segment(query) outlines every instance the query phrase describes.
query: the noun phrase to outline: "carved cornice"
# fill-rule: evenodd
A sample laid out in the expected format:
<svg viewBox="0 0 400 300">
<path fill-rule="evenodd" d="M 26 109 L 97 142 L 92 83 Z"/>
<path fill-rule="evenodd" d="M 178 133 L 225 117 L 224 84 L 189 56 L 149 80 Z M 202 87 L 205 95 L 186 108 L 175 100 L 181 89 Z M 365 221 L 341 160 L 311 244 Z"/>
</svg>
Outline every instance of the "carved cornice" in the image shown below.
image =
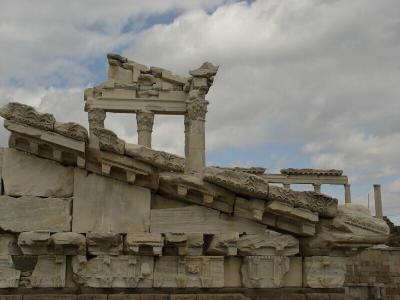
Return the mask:
<svg viewBox="0 0 400 300">
<path fill-rule="evenodd" d="M 268 199 L 282 202 L 287 203 L 295 207 L 304 208 L 309 210 L 313 212 L 318 212 L 319 215 L 326 217 L 334 217 L 337 212 L 337 206 L 338 200 L 323 194 L 318 193 L 310 191 L 295 191 L 275 186 L 270 186 L 269 190 Z"/>
<path fill-rule="evenodd" d="M 53 131 L 54 129 L 54 125 L 56 121 L 52 114 L 44 113 L 43 114 L 36 111 L 36 109 L 31 106 L 23 104 L 16 102 L 11 102 L 0 109 L 0 116 L 6 119 L 20 124 L 27 125 L 38 128 L 46 130 Z"/>
<path fill-rule="evenodd" d="M 31 106 L 15 102 L 11 102 L 0 109 L 0 116 L 10 121 L 21 125 L 28 126 L 36 128 L 47 131 L 55 132 L 63 136 L 71 138 L 77 140 L 82 141 L 86 141 L 88 137 L 87 129 L 77 123 L 71 122 L 65 123 L 57 122 L 52 114 L 44 113 L 39 113 Z"/>
<path fill-rule="evenodd" d="M 306 168 L 302 169 L 290 168 L 286 168 L 288 169 L 283 169 L 281 170 L 281 174 L 290 175 L 307 175 L 326 176 L 340 176 L 344 173 L 343 172 L 342 170 L 330 169 L 310 169 Z"/>
<path fill-rule="evenodd" d="M 112 131 L 107 129 L 96 127 L 92 129 L 92 133 L 99 139 L 99 144 L 100 150 L 111 152 L 119 154 L 124 154 L 125 144 L 124 140 L 119 139 L 117 135 Z"/>
<path fill-rule="evenodd" d="M 235 192 L 240 195 L 264 199 L 268 198 L 268 191 L 269 189 L 268 182 L 260 177 L 255 175 L 242 172 L 223 169 L 213 168 L 206 168 L 204 176 L 204 180 L 215 184 L 223 187 L 227 189 Z"/>
</svg>

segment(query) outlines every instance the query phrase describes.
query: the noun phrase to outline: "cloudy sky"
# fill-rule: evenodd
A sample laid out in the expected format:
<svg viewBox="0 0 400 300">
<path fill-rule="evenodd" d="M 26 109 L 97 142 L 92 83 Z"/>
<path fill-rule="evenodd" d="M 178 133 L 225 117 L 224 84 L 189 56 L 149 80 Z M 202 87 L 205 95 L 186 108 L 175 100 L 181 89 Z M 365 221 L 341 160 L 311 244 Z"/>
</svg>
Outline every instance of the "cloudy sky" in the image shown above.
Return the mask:
<svg viewBox="0 0 400 300">
<path fill-rule="evenodd" d="M 160 0 L 156 1 L 124 0 L 111 1 L 103 0 L 70 1 L 52 0 L 2 0 L 0 15 L 0 104 L 17 101 L 32 105 L 42 111 L 53 112 L 59 121 L 76 121 L 87 126 L 87 117 L 83 110 L 83 89 L 105 81 L 107 69 L 106 52 L 116 52 L 147 65 L 164 67 L 184 76 L 205 61 L 221 65 L 214 84 L 208 95 L 210 103 L 207 118 L 207 164 L 254 166 L 265 166 L 271 173 L 287 167 L 341 168 L 348 175 L 352 185 L 353 202 L 367 204 L 369 192 L 373 211 L 373 183 L 381 183 L 383 191 L 384 213 L 400 224 L 400 0 L 268 0 L 246 1 L 212 0 Z M 183 117 L 156 117 L 154 132 L 154 148 L 183 154 Z M 111 114 L 105 124 L 128 142 L 137 142 L 135 116 Z M 337 196 L 343 203 L 343 187 L 323 187 L 321 191 Z M 2 128 L 0 132 L 0 146 L 7 146 L 8 133 Z"/>
</svg>

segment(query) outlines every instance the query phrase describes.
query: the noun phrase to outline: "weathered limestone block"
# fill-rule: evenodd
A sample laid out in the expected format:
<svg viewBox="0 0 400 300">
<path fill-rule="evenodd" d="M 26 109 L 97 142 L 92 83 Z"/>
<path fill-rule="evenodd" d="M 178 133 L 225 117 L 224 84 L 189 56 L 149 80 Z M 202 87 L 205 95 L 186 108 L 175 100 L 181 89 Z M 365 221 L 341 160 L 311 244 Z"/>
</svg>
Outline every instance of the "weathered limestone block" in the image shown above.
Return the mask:
<svg viewBox="0 0 400 300">
<path fill-rule="evenodd" d="M 72 231 L 81 233 L 90 232 L 113 232 L 117 233 L 138 232 L 149 232 L 149 227 L 150 215 L 151 195 L 149 189 L 128 184 L 109 178 L 104 177 L 94 174 L 88 174 L 84 171 L 79 169 L 75 169 L 74 190 L 74 197 Z"/>
<path fill-rule="evenodd" d="M 266 203 L 265 200 L 257 199 L 247 199 L 240 197 L 236 197 L 234 215 L 238 216 L 259 221 L 261 221 L 263 217 L 265 207 Z"/>
<path fill-rule="evenodd" d="M 54 252 L 57 254 L 69 255 L 73 255 L 86 254 L 86 241 L 85 237 L 81 234 L 73 232 L 60 232 L 52 235 L 51 238 L 51 242 L 54 248 Z"/>
<path fill-rule="evenodd" d="M 60 123 L 62 122 L 55 122 L 54 127 L 54 132 L 55 132 L 64 136 L 69 137 L 76 140 L 82 141 L 84 142 L 88 140 L 88 133 L 86 129 L 86 128 L 81 125 L 74 122 Z"/>
<path fill-rule="evenodd" d="M 111 152 L 124 155 L 125 151 L 125 143 L 123 140 L 119 139 L 117 135 L 112 131 L 104 128 L 96 127 L 92 129 L 92 131 L 93 135 L 97 138 L 98 142 L 98 146 L 100 150 Z"/>
<path fill-rule="evenodd" d="M 158 175 L 155 168 L 150 165 L 124 155 L 103 151 L 91 148 L 86 151 L 86 170 L 91 172 L 110 177 L 139 186 L 148 187 L 154 190 L 158 189 Z"/>
<path fill-rule="evenodd" d="M 167 255 L 181 255 L 198 256 L 203 254 L 204 237 L 202 233 L 166 233 L 165 236 L 166 241 L 166 245 L 165 250 Z"/>
<path fill-rule="evenodd" d="M 135 254 L 161 256 L 163 248 L 164 243 L 164 239 L 161 234 L 145 233 L 128 233 L 124 238 L 124 249 L 125 253 L 130 254 Z"/>
<path fill-rule="evenodd" d="M 29 294 L 21 295 L 21 300 L 23 299 L 26 300 L 77 300 L 77 295 L 66 294 L 62 294 L 56 293 L 58 294 Z M 107 300 L 99 296 L 98 299 L 94 299 L 94 300 L 98 300 L 102 299 Z M 9 299 L 4 299 L 7 300 Z"/>
<path fill-rule="evenodd" d="M 214 255 L 235 256 L 237 255 L 238 248 L 239 234 L 238 232 L 228 232 L 226 233 L 222 233 L 216 234 L 212 236 L 211 241 L 206 252 Z"/>
<path fill-rule="evenodd" d="M 305 287 L 318 288 L 338 288 L 342 287 L 345 279 L 346 267 L 346 258 L 341 257 L 317 256 L 313 256 L 304 258 L 304 265 L 303 284 Z"/>
<path fill-rule="evenodd" d="M 85 165 L 85 141 L 76 139 L 75 132 L 71 132 L 72 137 L 49 131 L 15 123 L 11 121 L 5 120 L 3 126 L 11 132 L 9 140 L 9 147 L 33 154 L 37 156 L 56 161 L 65 165 L 76 165 L 83 168 Z"/>
<path fill-rule="evenodd" d="M 60 255 L 40 255 L 38 259 L 37 263 L 31 277 L 31 286 L 37 288 L 60 288 L 65 287 L 66 277 L 66 256 Z"/>
<path fill-rule="evenodd" d="M 315 234 L 315 230 L 316 223 L 298 219 L 298 218 L 287 217 L 284 215 L 277 215 L 266 211 L 263 217 L 262 223 L 265 224 L 274 229 L 281 230 L 288 232 L 296 236 L 304 237 L 311 236 Z"/>
<path fill-rule="evenodd" d="M 4 157 L 2 175 L 4 183 L 4 187 L 6 195 L 19 196 L 24 196 L 55 197 L 59 198 L 72 196 L 73 190 L 73 168 L 69 167 L 65 167 L 53 161 L 36 157 L 17 150 L 9 148 L 5 150 Z"/>
<path fill-rule="evenodd" d="M 172 173 L 170 172 L 160 173 L 160 183 L 159 192 L 164 195 L 184 201 L 213 208 L 228 213 L 232 213 L 235 200 L 235 194 L 225 189 L 207 182 L 203 181 L 202 177 L 193 175 Z"/>
<path fill-rule="evenodd" d="M 253 222 L 243 218 L 227 216 L 215 210 L 200 206 L 187 206 L 187 207 L 163 209 L 153 209 L 151 212 L 151 220 L 150 231 L 153 233 L 175 233 L 196 232 L 212 234 L 225 232 L 254 233 L 263 232 L 266 227 L 265 225 Z"/>
<path fill-rule="evenodd" d="M 18 238 L 18 243 L 24 255 L 44 255 L 48 254 L 67 255 L 71 255 L 86 254 L 86 241 L 84 236 L 80 234 L 72 232 L 62 232 L 56 233 L 52 235 L 48 232 L 22 232 Z"/>
<path fill-rule="evenodd" d="M 306 255 L 316 255 L 345 256 L 350 255 L 359 250 L 370 247 L 377 244 L 384 244 L 389 237 L 390 230 L 385 221 L 371 216 L 370 212 L 366 207 L 355 204 L 347 204 L 339 206 L 337 216 L 333 219 L 321 219 L 317 226 L 317 234 L 313 237 L 302 240 L 302 252 Z"/>
<path fill-rule="evenodd" d="M 210 167 L 205 169 L 204 176 L 204 180 L 215 184 L 221 186 L 238 194 L 250 197 L 265 199 L 268 197 L 269 186 L 267 181 L 260 177 L 255 175 L 239 171 L 234 171 L 232 170 L 213 168 Z"/>
<path fill-rule="evenodd" d="M 123 250 L 123 239 L 121 234 L 114 233 L 110 232 L 88 232 L 86 235 L 87 247 L 88 253 L 92 255 L 118 255 L 122 254 Z"/>
<path fill-rule="evenodd" d="M 291 235 L 282 234 L 268 229 L 264 233 L 254 234 L 241 235 L 237 243 L 237 247 L 240 255 L 244 256 L 248 255 L 253 256 L 276 256 L 289 256 L 297 254 L 299 251 L 299 241 Z"/>
<path fill-rule="evenodd" d="M 303 221 L 307 222 L 314 223 L 318 222 L 319 218 L 317 212 L 313 212 L 307 209 L 299 207 L 294 207 L 290 204 L 278 201 L 272 201 L 265 204 L 265 211 L 279 216 L 279 215 L 287 217 L 292 219 L 296 221 Z"/>
<path fill-rule="evenodd" d="M 293 256 L 291 258 L 290 256 L 289 270 L 285 275 L 283 279 L 283 286 L 286 287 L 302 287 L 303 285 L 303 257 Z"/>
<path fill-rule="evenodd" d="M 19 198 L 15 198 L 7 196 L 0 196 L 0 229 L 16 232 L 33 231 L 48 231 L 50 232 L 71 231 L 71 218 L 70 214 L 71 208 L 71 199 L 49 198 L 44 198 L 28 196 L 24 196 Z"/>
<path fill-rule="evenodd" d="M 159 209 L 176 208 L 189 206 L 192 204 L 178 200 L 177 200 L 167 197 L 162 196 L 157 194 L 152 194 L 151 205 L 151 209 Z"/>
<path fill-rule="evenodd" d="M 144 146 L 125 143 L 125 154 L 136 159 L 152 165 L 156 167 L 160 170 L 166 171 L 183 172 L 184 170 L 185 158 L 181 157 L 162 151 L 158 151 Z"/>
<path fill-rule="evenodd" d="M 227 288 L 235 288 L 242 287 L 242 282 L 241 269 L 243 257 L 233 256 L 229 256 L 231 257 L 225 257 L 224 260 L 224 287 Z"/>
<path fill-rule="evenodd" d="M 18 237 L 18 243 L 24 255 L 46 255 L 50 247 L 51 240 L 50 237 L 50 232 L 22 232 Z"/>
<path fill-rule="evenodd" d="M 224 287 L 224 257 L 206 256 L 163 256 L 156 259 L 154 277 L 154 287 L 164 287 L 183 288 L 196 287 L 201 288 Z"/>
<path fill-rule="evenodd" d="M 72 260 L 72 267 L 74 275 L 74 279 L 80 284 L 87 287 L 102 288 L 125 288 L 148 287 L 152 287 L 153 281 L 153 276 L 154 258 L 151 256 L 139 256 L 122 255 L 118 256 L 98 256 L 88 260 L 83 256 L 75 256 Z"/>
<path fill-rule="evenodd" d="M 20 250 L 17 243 L 17 239 L 16 235 L 8 233 L 1 233 L 0 236 L 0 258 L 9 256 L 10 255 L 17 255 L 21 254 L 21 248 Z"/>
<path fill-rule="evenodd" d="M 19 284 L 19 281 L 21 273 L 19 270 L 17 270 L 11 266 L 5 265 L 2 261 L 2 259 L 0 259 L 0 289 L 3 288 L 17 288 Z"/>
<path fill-rule="evenodd" d="M 268 199 L 271 200 L 283 202 L 291 205 L 294 207 L 304 208 L 313 212 L 318 212 L 319 215 L 323 217 L 331 218 L 335 216 L 337 212 L 337 206 L 338 200 L 329 196 L 322 194 L 310 191 L 295 191 L 275 186 L 270 186 L 268 195 Z"/>
<path fill-rule="evenodd" d="M 243 260 L 243 264 L 241 270 L 243 283 L 244 287 L 251 288 L 275 288 L 282 287 L 284 282 L 283 279 L 285 275 L 289 270 L 289 257 L 281 256 L 246 256 Z"/>
</svg>

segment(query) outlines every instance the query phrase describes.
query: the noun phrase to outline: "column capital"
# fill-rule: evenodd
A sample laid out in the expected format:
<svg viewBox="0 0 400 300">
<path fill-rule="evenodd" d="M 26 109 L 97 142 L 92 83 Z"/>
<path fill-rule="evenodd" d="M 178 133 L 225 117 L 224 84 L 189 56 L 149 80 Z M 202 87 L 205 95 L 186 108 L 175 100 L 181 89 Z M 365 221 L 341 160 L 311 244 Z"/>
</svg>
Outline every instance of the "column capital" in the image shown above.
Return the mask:
<svg viewBox="0 0 400 300">
<path fill-rule="evenodd" d="M 150 112 L 139 112 L 136 114 L 137 124 L 137 128 L 138 132 L 141 131 L 147 131 L 152 132 L 153 128 L 154 120 L 154 113 Z"/>
<path fill-rule="evenodd" d="M 190 121 L 191 120 L 205 120 L 206 115 L 207 111 L 207 106 L 209 102 L 203 99 L 198 98 L 187 101 L 187 115 Z"/>
</svg>

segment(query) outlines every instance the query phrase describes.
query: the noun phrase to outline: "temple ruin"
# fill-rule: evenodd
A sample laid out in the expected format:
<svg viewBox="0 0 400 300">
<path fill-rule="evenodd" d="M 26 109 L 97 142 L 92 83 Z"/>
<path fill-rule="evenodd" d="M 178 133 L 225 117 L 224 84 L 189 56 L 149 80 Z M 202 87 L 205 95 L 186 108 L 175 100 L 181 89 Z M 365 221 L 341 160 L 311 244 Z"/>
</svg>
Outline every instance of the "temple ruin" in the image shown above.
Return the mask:
<svg viewBox="0 0 400 300">
<path fill-rule="evenodd" d="M 108 80 L 84 92 L 84 108 L 88 115 L 88 130 L 80 124 L 58 122 L 52 114 L 39 112 L 32 107 L 14 101 L 6 105 L 0 111 L 6 129 L 10 130 L 9 147 L 2 150 L 1 165 L 0 228 L 0 299 L 36 300 L 41 299 L 107 299 L 111 300 L 148 299 L 201 300 L 234 299 L 364 299 L 362 295 L 375 295 L 373 299 L 383 299 L 386 287 L 377 280 L 364 285 L 354 268 L 365 251 L 378 251 L 389 238 L 389 227 L 383 219 L 379 186 L 375 186 L 377 214 L 374 218 L 367 208 L 351 203 L 350 183 L 341 170 L 283 169 L 280 174 L 272 174 L 260 167 L 251 168 L 207 166 L 205 154 L 205 124 L 208 102 L 206 97 L 219 68 L 208 62 L 189 72 L 190 77 L 182 77 L 160 67 L 148 67 L 116 54 L 108 54 Z M 152 149 L 153 117 L 158 114 L 183 115 L 185 128 L 185 157 Z M 136 113 L 138 144 L 128 144 L 106 127 L 104 121 L 108 113 Z M 321 184 L 343 185 L 346 204 L 340 205 L 337 199 L 321 193 Z M 292 184 L 312 184 L 315 191 L 293 191 Z"/>
</svg>

